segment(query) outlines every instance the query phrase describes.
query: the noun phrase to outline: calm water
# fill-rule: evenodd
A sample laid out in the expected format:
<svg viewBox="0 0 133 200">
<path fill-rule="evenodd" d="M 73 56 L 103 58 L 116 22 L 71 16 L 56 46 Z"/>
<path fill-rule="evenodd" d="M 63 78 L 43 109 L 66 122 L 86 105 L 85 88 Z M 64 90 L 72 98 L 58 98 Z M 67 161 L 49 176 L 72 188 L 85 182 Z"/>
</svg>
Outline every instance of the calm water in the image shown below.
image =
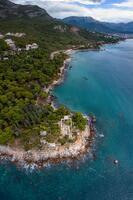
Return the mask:
<svg viewBox="0 0 133 200">
<path fill-rule="evenodd" d="M 99 133 L 102 133 L 106 136 L 103 138 L 97 137 L 96 154 L 96 160 L 87 159 L 78 169 L 64 165 L 53 167 L 51 167 L 40 172 L 28 173 L 18 170 L 13 166 L 8 165 L 0 167 L 0 200 L 133 200 L 133 40 L 128 40 L 116 45 L 106 46 L 104 51 L 77 52 L 72 57 L 72 69 L 68 71 L 65 82 L 61 85 L 55 88 L 54 93 L 57 97 L 59 102 L 66 105 L 73 110 L 80 111 L 84 113 L 89 113 L 93 112 L 97 117 L 97 129 Z M 113 163 L 114 158 L 119 160 L 119 165 L 115 166 Z"/>
</svg>

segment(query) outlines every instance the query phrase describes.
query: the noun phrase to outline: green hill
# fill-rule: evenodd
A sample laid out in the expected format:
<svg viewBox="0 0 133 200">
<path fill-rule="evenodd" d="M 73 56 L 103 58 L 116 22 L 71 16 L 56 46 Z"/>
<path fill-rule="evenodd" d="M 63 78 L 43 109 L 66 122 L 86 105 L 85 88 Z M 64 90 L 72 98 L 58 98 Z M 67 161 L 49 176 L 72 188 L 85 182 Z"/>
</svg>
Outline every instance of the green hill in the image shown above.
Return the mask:
<svg viewBox="0 0 133 200">
<path fill-rule="evenodd" d="M 38 43 L 42 47 L 50 50 L 51 51 L 58 49 L 68 48 L 74 45 L 84 45 L 88 48 L 88 43 L 93 44 L 95 48 L 97 45 L 96 43 L 100 41 L 110 42 L 114 42 L 117 40 L 113 38 L 107 38 L 102 34 L 88 32 L 79 28 L 74 29 L 74 27 L 70 25 L 66 25 L 63 21 L 52 18 L 44 9 L 37 7 L 39 6 L 23 5 L 17 5 L 7 0 L 0 0 L 0 32 L 4 33 L 9 32 L 25 32 L 26 34 L 25 40 L 27 40 L 27 42 L 34 41 Z"/>
</svg>

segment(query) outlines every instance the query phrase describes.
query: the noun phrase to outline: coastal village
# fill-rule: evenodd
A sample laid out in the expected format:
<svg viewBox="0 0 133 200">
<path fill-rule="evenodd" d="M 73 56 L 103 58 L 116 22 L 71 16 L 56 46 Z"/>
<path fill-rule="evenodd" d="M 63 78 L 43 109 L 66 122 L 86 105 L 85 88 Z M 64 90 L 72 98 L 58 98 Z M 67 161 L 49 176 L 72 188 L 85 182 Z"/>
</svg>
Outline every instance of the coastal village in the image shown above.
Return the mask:
<svg viewBox="0 0 133 200">
<path fill-rule="evenodd" d="M 23 51 L 25 51 L 34 50 L 39 48 L 39 45 L 35 43 L 30 44 L 26 44 L 25 47 L 21 48 L 22 47 L 17 47 L 17 45 L 16 45 L 14 40 L 12 39 L 13 37 L 18 38 L 23 38 L 27 35 L 24 33 L 18 33 L 20 32 L 14 33 L 9 32 L 5 34 L 0 33 L 0 40 L 2 40 L 6 43 L 9 48 L 9 49 L 4 51 L 2 55 L 0 56 L 0 60 L 8 60 L 10 55 L 14 55 L 19 53 Z"/>
</svg>

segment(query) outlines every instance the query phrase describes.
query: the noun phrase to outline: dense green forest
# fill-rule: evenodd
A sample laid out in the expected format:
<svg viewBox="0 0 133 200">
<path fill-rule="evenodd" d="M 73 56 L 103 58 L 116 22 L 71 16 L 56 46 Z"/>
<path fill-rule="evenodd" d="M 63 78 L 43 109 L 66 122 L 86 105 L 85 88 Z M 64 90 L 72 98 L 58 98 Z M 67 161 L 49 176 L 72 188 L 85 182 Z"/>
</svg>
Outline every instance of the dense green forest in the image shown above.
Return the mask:
<svg viewBox="0 0 133 200">
<path fill-rule="evenodd" d="M 46 88 L 53 80 L 58 78 L 59 74 L 59 70 L 62 65 L 64 60 L 66 56 L 62 54 L 57 55 L 53 60 L 50 60 L 49 56 L 50 55 L 43 50 L 40 49 L 32 51 L 26 52 L 14 56 L 10 56 L 9 61 L 0 61 L 0 143 L 5 144 L 13 142 L 15 138 L 19 138 L 27 149 L 34 147 L 39 147 L 40 143 L 39 137 L 40 133 L 40 130 L 45 130 L 49 133 L 46 138 L 48 142 L 53 142 L 59 138 L 60 131 L 59 127 L 57 123 L 63 116 L 69 114 L 69 112 L 65 107 L 60 107 L 56 110 L 53 109 L 47 101 L 48 94 L 44 91 L 43 93 L 43 88 Z M 86 125 L 80 121 L 82 123 L 76 126 L 82 130 Z M 38 96 L 42 101 L 44 105 L 37 103 L 37 98 Z M 80 120 L 83 118 L 80 115 Z M 78 118 L 74 118 L 74 122 L 75 120 Z M 79 123 L 77 120 L 77 124 Z"/>
<path fill-rule="evenodd" d="M 58 54 L 51 61 L 50 56 L 52 51 L 71 48 L 80 48 L 82 45 L 85 48 L 99 48 L 99 42 L 103 44 L 104 43 L 116 42 L 119 40 L 115 38 L 106 38 L 103 34 L 87 32 L 81 29 L 64 24 L 61 20 L 54 19 L 48 15 L 46 11 L 36 6 L 26 6 L 16 5 L 6 0 L 1 0 L 0 14 L 2 11 L 2 15 L 0 15 L 0 32 L 4 35 L 4 39 L 0 40 L 0 144 L 12 144 L 17 137 L 19 139 L 21 144 L 27 149 L 35 147 L 40 147 L 40 131 L 42 130 L 47 131 L 48 134 L 45 139 L 49 142 L 58 141 L 60 133 L 60 131 L 58 123 L 64 115 L 71 113 L 66 108 L 60 107 L 55 110 L 50 104 L 48 100 L 49 96 L 44 89 L 48 87 L 53 81 L 59 78 L 60 67 L 63 65 L 63 62 L 66 57 L 63 53 Z M 24 48 L 26 44 L 37 43 L 40 47 L 35 50 L 16 52 L 12 51 L 6 43 L 5 40 L 6 39 L 12 39 L 17 47 Z M 75 127 L 80 130 L 84 129 L 86 125 L 86 121 L 81 114 L 77 113 L 73 115 L 72 121 Z M 5 35 L 9 32 L 19 32 L 27 34 L 21 38 Z M 64 139 L 68 141 L 68 138 L 63 138 L 60 144 L 64 144 Z M 6 55 L 6 60 L 2 59 Z M 5 13 L 3 19 L 1 17 Z"/>
<path fill-rule="evenodd" d="M 0 39 L 0 55 L 4 53 L 3 52 L 7 51 L 8 49 L 9 51 L 9 47 L 4 40 L 5 39 Z"/>
<path fill-rule="evenodd" d="M 0 143 L 6 143 L 11 140 L 16 136 L 20 136 L 22 132 L 28 131 L 29 129 L 33 129 L 34 124 L 37 130 L 37 124 L 40 125 L 41 121 L 44 121 L 45 113 L 49 113 L 50 114 L 54 112 L 52 108 L 48 105 L 44 106 L 36 105 L 37 98 L 38 96 L 45 101 L 46 95 L 43 91 L 43 87 L 47 87 L 52 81 L 54 79 L 58 78 L 59 69 L 63 62 L 64 58 L 63 54 L 59 55 L 52 60 L 49 59 L 49 55 L 42 50 L 34 50 L 36 51 L 24 52 L 18 55 L 13 56 L 12 55 L 8 61 L 1 61 L 0 64 L 0 127 L 1 131 L 0 138 Z"/>
</svg>

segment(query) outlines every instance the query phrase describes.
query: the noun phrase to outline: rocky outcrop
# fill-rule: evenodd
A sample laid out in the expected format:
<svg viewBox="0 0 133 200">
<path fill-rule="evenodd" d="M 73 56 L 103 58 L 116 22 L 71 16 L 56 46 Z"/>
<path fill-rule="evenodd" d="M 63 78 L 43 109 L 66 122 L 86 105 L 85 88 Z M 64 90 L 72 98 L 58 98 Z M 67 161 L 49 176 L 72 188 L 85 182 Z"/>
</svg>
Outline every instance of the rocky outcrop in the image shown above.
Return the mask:
<svg viewBox="0 0 133 200">
<path fill-rule="evenodd" d="M 62 145 L 48 146 L 49 147 L 42 149 L 44 150 L 32 150 L 26 151 L 22 148 L 17 148 L 8 146 L 4 146 L 0 145 L 0 157 L 2 158 L 6 158 L 11 161 L 23 165 L 26 163 L 27 164 L 35 164 L 38 166 L 45 164 L 49 162 L 53 162 L 64 160 L 76 158 L 82 154 L 85 153 L 89 145 L 90 140 L 91 136 L 90 127 L 87 125 L 85 130 L 81 132 L 79 132 L 78 136 L 75 142 L 61 146 Z"/>
<path fill-rule="evenodd" d="M 41 17 L 45 16 L 45 18 L 49 19 L 53 18 L 48 15 L 48 14 L 45 10 L 40 8 L 41 7 L 30 5 L 21 5 L 15 4 L 7 0 L 0 0 L 0 18 L 5 19 L 10 17 L 13 18 L 17 17 L 18 18 L 24 17 L 24 18 L 28 17 L 29 18 Z"/>
</svg>

